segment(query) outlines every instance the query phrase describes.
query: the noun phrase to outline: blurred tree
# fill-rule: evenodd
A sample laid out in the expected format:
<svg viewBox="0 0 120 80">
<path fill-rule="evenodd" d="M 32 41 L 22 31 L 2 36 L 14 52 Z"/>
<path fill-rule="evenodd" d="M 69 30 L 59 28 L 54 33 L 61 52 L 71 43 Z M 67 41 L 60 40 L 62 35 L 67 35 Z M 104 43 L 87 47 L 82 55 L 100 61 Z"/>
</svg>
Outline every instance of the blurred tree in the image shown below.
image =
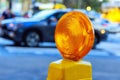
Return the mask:
<svg viewBox="0 0 120 80">
<path fill-rule="evenodd" d="M 39 2 L 44 2 L 45 3 L 51 1 L 49 0 L 35 0 Z"/>
<path fill-rule="evenodd" d="M 86 9 L 87 6 L 91 6 L 92 9 L 97 11 L 101 11 L 101 5 L 104 1 L 105 2 L 109 0 L 82 0 L 82 2 L 81 7 L 85 9 Z"/>
<path fill-rule="evenodd" d="M 32 4 L 31 0 L 22 0 L 22 9 L 23 13 L 29 10 L 30 8 L 31 3 Z"/>
<path fill-rule="evenodd" d="M 8 6 L 10 10 L 12 7 L 12 0 L 7 0 L 9 6 Z"/>
<path fill-rule="evenodd" d="M 91 6 L 92 9 L 98 11 L 102 10 L 100 9 L 101 7 L 102 2 L 107 2 L 109 0 L 63 0 L 63 4 L 64 4 L 69 8 L 79 8 L 86 9 L 87 6 Z"/>
<path fill-rule="evenodd" d="M 63 3 L 66 7 L 71 8 L 77 8 L 76 1 L 77 0 L 73 1 L 75 0 L 63 0 Z"/>
</svg>

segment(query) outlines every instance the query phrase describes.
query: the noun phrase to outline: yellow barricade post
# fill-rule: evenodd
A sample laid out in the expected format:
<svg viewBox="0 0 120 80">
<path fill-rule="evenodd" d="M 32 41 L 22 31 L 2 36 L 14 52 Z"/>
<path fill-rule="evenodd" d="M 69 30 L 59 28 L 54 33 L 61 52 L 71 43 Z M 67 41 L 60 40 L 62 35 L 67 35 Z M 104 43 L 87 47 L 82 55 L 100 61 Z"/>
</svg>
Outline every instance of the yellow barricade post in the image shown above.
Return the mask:
<svg viewBox="0 0 120 80">
<path fill-rule="evenodd" d="M 92 80 L 92 67 L 91 63 L 87 61 L 83 61 L 82 59 L 91 49 L 94 42 L 94 31 L 91 23 L 88 17 L 84 14 L 80 12 L 74 11 L 70 12 L 69 12 L 62 16 L 62 17 L 58 22 L 55 32 L 55 41 L 58 49 L 62 55 L 63 57 L 63 59 L 52 62 L 49 67 L 47 80 Z"/>
</svg>

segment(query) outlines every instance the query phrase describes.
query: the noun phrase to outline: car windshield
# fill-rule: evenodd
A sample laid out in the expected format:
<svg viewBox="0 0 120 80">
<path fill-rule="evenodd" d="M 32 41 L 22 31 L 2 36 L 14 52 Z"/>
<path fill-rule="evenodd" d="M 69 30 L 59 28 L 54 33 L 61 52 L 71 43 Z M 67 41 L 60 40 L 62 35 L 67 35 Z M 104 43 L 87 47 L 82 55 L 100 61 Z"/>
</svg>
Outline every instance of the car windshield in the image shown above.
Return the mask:
<svg viewBox="0 0 120 80">
<path fill-rule="evenodd" d="M 31 18 L 36 19 L 42 20 L 46 18 L 55 12 L 54 10 L 43 10 L 45 11 L 41 11 L 37 13 Z"/>
</svg>

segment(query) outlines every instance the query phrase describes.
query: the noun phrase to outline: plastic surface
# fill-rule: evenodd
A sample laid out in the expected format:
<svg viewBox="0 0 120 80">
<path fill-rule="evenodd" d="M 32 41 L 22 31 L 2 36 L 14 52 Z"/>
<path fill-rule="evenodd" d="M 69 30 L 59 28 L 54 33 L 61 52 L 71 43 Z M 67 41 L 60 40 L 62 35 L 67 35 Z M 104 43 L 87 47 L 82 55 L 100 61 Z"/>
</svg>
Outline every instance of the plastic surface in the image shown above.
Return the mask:
<svg viewBox="0 0 120 80">
<path fill-rule="evenodd" d="M 49 70 L 47 80 L 92 80 L 92 68 L 90 62 L 84 61 L 77 61 L 79 62 L 70 60 L 64 59 L 63 60 L 59 60 L 51 63 L 49 67 Z"/>
<path fill-rule="evenodd" d="M 62 16 L 62 17 L 59 21 L 56 28 L 55 33 L 55 40 L 57 47 L 61 53 L 64 58 L 69 59 L 76 61 L 77 61 L 83 58 L 91 49 L 93 45 L 94 41 L 94 31 L 92 25 L 90 21 L 86 15 L 80 12 L 74 11 L 72 12 L 66 13 L 66 14 Z"/>
</svg>

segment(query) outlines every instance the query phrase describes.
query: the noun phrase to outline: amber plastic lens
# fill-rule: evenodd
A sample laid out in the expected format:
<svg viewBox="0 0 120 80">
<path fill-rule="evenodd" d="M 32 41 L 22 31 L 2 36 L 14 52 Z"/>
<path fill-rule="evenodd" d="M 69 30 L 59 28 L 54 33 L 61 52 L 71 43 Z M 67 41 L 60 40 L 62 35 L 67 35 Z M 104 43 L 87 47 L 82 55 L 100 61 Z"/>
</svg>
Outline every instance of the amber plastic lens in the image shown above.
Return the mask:
<svg viewBox="0 0 120 80">
<path fill-rule="evenodd" d="M 94 31 L 92 25 L 90 21 L 86 15 L 80 12 L 74 11 L 73 12 L 69 12 L 62 16 L 62 17 L 58 22 L 55 32 L 55 40 L 57 47 L 61 53 L 63 57 L 69 59 L 77 61 L 83 58 L 90 50 L 91 49 L 94 42 Z"/>
</svg>

